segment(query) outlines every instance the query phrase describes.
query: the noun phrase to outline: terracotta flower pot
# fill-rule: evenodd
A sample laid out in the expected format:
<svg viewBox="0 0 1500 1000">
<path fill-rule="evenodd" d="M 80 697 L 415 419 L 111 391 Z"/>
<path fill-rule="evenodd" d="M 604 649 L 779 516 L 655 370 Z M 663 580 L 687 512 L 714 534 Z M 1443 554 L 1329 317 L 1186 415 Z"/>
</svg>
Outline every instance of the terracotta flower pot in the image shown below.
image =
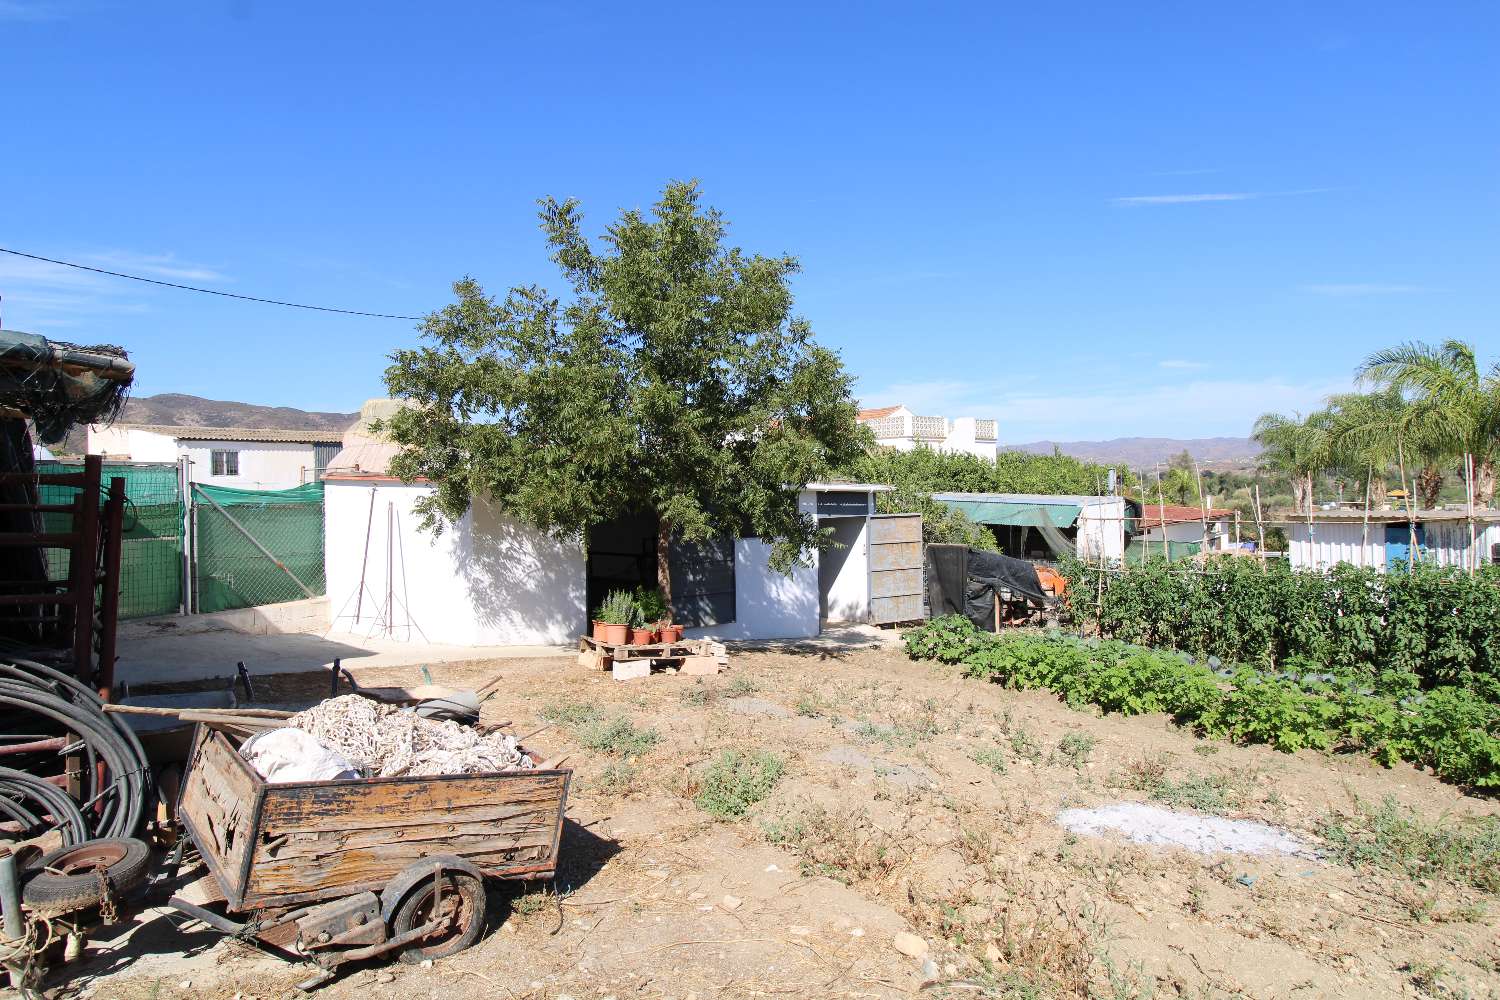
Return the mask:
<svg viewBox="0 0 1500 1000">
<path fill-rule="evenodd" d="M 671 625 L 666 625 L 662 627 L 662 642 L 680 642 L 683 637 L 684 627 L 678 623 Z"/>
<path fill-rule="evenodd" d="M 597 641 L 604 641 L 606 624 L 597 620 L 592 620 L 592 638 Z"/>
<path fill-rule="evenodd" d="M 627 644 L 630 637 L 630 627 L 625 624 L 616 624 L 604 623 L 602 627 L 603 631 L 602 641 L 609 644 Z"/>
<path fill-rule="evenodd" d="M 654 634 L 651 629 L 639 628 L 632 628 L 630 642 L 634 645 L 648 645 L 654 642 Z"/>
</svg>

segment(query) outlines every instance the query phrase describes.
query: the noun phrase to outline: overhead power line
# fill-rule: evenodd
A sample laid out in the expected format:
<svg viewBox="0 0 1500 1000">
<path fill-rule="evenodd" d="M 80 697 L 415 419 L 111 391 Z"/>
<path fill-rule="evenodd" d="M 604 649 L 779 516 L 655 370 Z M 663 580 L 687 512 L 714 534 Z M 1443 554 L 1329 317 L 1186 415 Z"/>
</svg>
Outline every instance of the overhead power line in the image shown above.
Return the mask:
<svg viewBox="0 0 1500 1000">
<path fill-rule="evenodd" d="M 420 321 L 425 317 L 397 314 L 388 314 L 307 304 L 254 296 L 198 287 L 114 271 L 73 262 L 49 258 L 8 248 L 0 247 L 1 252 L 24 258 L 77 269 L 176 289 L 265 304 L 323 312 L 365 317 Z"/>
</svg>

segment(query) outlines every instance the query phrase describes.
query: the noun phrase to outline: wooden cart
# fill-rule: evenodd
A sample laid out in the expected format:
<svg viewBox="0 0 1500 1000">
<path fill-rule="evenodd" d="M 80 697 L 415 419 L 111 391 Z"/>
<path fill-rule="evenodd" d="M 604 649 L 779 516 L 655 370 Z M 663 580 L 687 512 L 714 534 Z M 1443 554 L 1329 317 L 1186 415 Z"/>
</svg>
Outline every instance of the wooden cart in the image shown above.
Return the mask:
<svg viewBox="0 0 1500 1000">
<path fill-rule="evenodd" d="M 240 755 L 234 742 L 222 732 L 200 724 L 185 776 L 177 814 L 209 869 L 226 914 L 179 895 L 170 905 L 223 931 L 281 946 L 292 943 L 320 968 L 301 988 L 310 989 L 330 979 L 337 965 L 395 951 L 407 962 L 454 954 L 475 941 L 486 923 L 483 878 L 548 879 L 555 874 L 571 768 L 536 769 L 500 773 L 267 784 Z M 229 914 L 248 914 L 248 920 L 236 921 Z"/>
</svg>

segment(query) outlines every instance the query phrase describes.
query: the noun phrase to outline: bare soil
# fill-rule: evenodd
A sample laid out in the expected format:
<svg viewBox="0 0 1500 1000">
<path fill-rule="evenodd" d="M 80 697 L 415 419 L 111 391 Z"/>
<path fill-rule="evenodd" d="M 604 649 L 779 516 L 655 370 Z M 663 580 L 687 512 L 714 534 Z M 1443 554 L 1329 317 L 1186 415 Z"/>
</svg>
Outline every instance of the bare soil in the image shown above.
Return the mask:
<svg viewBox="0 0 1500 1000">
<path fill-rule="evenodd" d="M 734 653 L 730 671 L 708 679 L 662 674 L 623 684 L 559 658 L 434 671 L 439 683 L 475 683 L 502 668 L 507 680 L 483 714 L 525 733 L 544 725 L 547 706 L 587 705 L 657 731 L 659 743 L 633 759 L 580 748 L 574 730 L 558 723 L 530 741 L 571 755 L 575 773 L 559 879 L 546 889 L 499 886 L 491 892 L 493 929 L 472 949 L 428 967 L 376 963 L 351 972 L 319 991 L 327 997 L 497 996 L 517 998 L 950 997 L 1492 997 L 1500 995 L 1500 952 L 1491 897 L 1471 887 L 1297 857 L 1195 854 L 1069 834 L 1054 822 L 1059 809 L 1146 798 L 1150 780 L 1216 790 L 1195 802 L 1219 814 L 1272 823 L 1317 846 L 1321 821 L 1390 798 L 1432 820 L 1494 813 L 1497 807 L 1406 766 L 1386 770 L 1366 760 L 1202 741 L 1159 717 L 1103 718 L 1070 709 L 1045 693 L 1006 691 L 879 647 L 843 653 L 794 649 Z M 74 972 L 73 987 L 104 998 L 286 997 L 306 970 L 189 925 L 178 931 L 156 914 Z M 724 750 L 771 751 L 787 763 L 771 794 L 739 819 L 716 819 L 694 803 L 706 769 Z M 298 705 L 326 695 L 326 675 L 276 677 L 264 698 Z M 414 683 L 413 671 L 367 671 L 360 683 Z M 901 931 L 921 937 L 927 954 L 911 957 L 892 945 Z"/>
</svg>

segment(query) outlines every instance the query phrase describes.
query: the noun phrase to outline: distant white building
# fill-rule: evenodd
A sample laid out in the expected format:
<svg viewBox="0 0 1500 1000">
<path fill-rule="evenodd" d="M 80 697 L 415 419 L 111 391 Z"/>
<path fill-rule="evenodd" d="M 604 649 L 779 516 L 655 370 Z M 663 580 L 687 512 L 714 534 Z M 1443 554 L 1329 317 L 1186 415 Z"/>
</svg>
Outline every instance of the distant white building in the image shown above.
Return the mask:
<svg viewBox="0 0 1500 1000">
<path fill-rule="evenodd" d="M 151 425 L 118 423 L 108 426 L 91 426 L 88 431 L 87 452 L 123 461 L 176 463 L 186 458 L 191 482 L 253 490 L 285 489 L 320 480 L 326 467 L 342 446 L 343 432 L 333 431 Z"/>
<path fill-rule="evenodd" d="M 859 410 L 857 421 L 871 428 L 879 445 L 908 451 L 922 445 L 938 451 L 963 453 L 994 459 L 997 449 L 997 420 L 961 416 L 950 421 L 946 417 L 917 415 L 902 404 L 880 408 Z"/>
</svg>

